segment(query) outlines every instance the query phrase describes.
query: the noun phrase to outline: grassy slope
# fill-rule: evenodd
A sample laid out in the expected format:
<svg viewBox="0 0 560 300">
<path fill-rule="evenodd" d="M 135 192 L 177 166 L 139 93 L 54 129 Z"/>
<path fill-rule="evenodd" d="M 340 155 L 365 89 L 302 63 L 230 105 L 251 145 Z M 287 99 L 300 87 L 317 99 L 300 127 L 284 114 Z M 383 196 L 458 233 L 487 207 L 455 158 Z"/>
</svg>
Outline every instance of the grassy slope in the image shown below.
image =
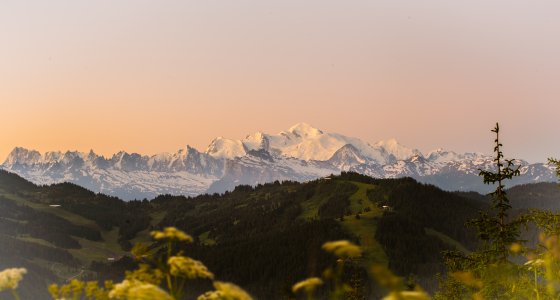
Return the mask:
<svg viewBox="0 0 560 300">
<path fill-rule="evenodd" d="M 76 237 L 82 247 L 81 249 L 73 249 L 68 251 L 80 261 L 83 266 L 89 266 L 92 261 L 107 261 L 109 257 L 116 258 L 120 257 L 128 253 L 121 249 L 118 243 L 118 228 L 114 228 L 110 231 L 101 231 L 103 240 L 98 242 Z"/>
<path fill-rule="evenodd" d="M 374 264 L 379 264 L 388 265 L 388 259 L 380 244 L 374 238 L 377 227 L 376 224 L 376 217 L 381 216 L 382 212 L 380 208 L 368 198 L 367 193 L 368 190 L 375 188 L 374 185 L 355 182 L 351 182 L 360 188 L 350 198 L 350 208 L 353 214 L 352 216 L 348 216 L 341 222 L 344 228 L 359 238 L 361 247 L 364 251 L 362 264 L 367 270 Z M 362 211 L 368 206 L 372 211 L 361 213 L 359 219 L 355 217 L 356 213 Z"/>
<path fill-rule="evenodd" d="M 57 247 L 53 244 L 45 240 L 29 236 L 30 235 L 24 234 L 26 235 L 21 235 L 16 237 L 17 239 L 22 241 L 34 243 L 49 247 L 55 248 Z"/>
<path fill-rule="evenodd" d="M 6 191 L 0 188 L 0 195 L 21 205 L 25 205 L 38 211 L 44 212 L 58 216 L 67 220 L 74 224 L 88 227 L 97 229 L 98 227 L 94 221 L 85 218 L 81 216 L 62 209 L 58 207 L 51 207 L 46 204 L 30 201 L 19 195 L 14 194 Z M 34 195 L 29 195 L 30 199 Z"/>
<path fill-rule="evenodd" d="M 75 275 L 87 274 L 82 269 L 90 266 L 93 261 L 99 261 L 104 262 L 110 257 L 118 258 L 128 253 L 122 250 L 118 242 L 118 228 L 114 228 L 109 231 L 103 230 L 93 221 L 58 207 L 51 207 L 47 204 L 39 203 L 27 200 L 25 193 L 23 196 L 8 192 L 0 187 L 0 195 L 21 205 L 27 206 L 35 210 L 55 215 L 69 221 L 74 224 L 89 227 L 100 231 L 102 235 L 102 241 L 93 241 L 78 237 L 74 237 L 81 245 L 82 249 L 70 249 L 69 252 L 80 261 L 81 267 L 77 268 L 68 267 L 62 264 L 49 262 L 41 260 L 33 261 L 39 265 L 48 268 L 62 280 L 66 280 L 71 277 L 80 277 Z M 27 236 L 16 237 L 21 240 L 55 248 L 55 246 L 44 240 Z M 150 241 L 148 230 L 139 233 L 132 242 Z M 157 212 L 152 215 L 152 224 L 156 224 L 163 219 L 165 213 Z M 28 194 L 29 198 L 32 199 L 34 195 Z"/>
<path fill-rule="evenodd" d="M 387 265 L 388 261 L 387 257 L 379 243 L 374 239 L 376 228 L 376 217 L 380 216 L 382 212 L 380 208 L 368 198 L 367 191 L 374 188 L 374 185 L 357 182 L 350 182 L 358 187 L 358 190 L 350 196 L 350 210 L 353 215 L 345 217 L 341 223 L 344 229 L 358 238 L 364 251 L 362 265 L 368 269 L 373 264 L 382 264 Z M 317 193 L 312 197 L 301 204 L 303 211 L 300 217 L 304 219 L 309 219 L 318 217 L 318 208 L 325 202 L 325 198 L 321 193 Z M 363 212 L 367 206 L 372 210 L 368 212 Z M 359 220 L 355 216 L 357 212 L 361 212 Z"/>
<path fill-rule="evenodd" d="M 216 240 L 209 237 L 210 231 L 207 231 L 202 234 L 201 233 L 198 237 L 201 243 L 208 246 L 211 246 L 216 244 Z"/>
<path fill-rule="evenodd" d="M 472 253 L 466 247 L 459 242 L 452 238 L 438 231 L 434 230 L 430 228 L 426 228 L 425 231 L 427 235 L 435 236 L 436 237 L 448 245 L 465 254 L 467 254 Z"/>
<path fill-rule="evenodd" d="M 311 198 L 301 203 L 301 206 L 303 211 L 300 217 L 301 218 L 305 220 L 309 220 L 314 218 L 318 218 L 318 210 L 321 205 L 325 202 L 326 198 L 322 197 L 321 193 L 315 193 Z"/>
<path fill-rule="evenodd" d="M 377 227 L 377 218 L 381 216 L 383 212 L 376 204 L 368 198 L 367 191 L 375 188 L 375 185 L 356 182 L 350 182 L 358 187 L 358 190 L 349 198 L 352 215 L 345 217 L 341 223 L 346 230 L 356 236 L 359 240 L 364 253 L 362 264 L 366 269 L 375 264 L 379 264 L 388 265 L 388 259 L 386 254 L 381 246 L 374 238 Z M 464 253 L 470 253 L 461 243 L 442 233 L 426 227 L 426 233 L 436 237 L 445 243 Z M 302 204 L 304 211 L 301 216 L 307 218 L 317 216 L 317 210 L 323 202 L 324 198 L 320 197 L 314 197 Z M 368 212 L 363 212 L 367 206 L 372 210 Z M 355 215 L 361 211 L 359 220 Z"/>
<path fill-rule="evenodd" d="M 148 229 L 138 232 L 136 235 L 131 241 L 132 244 L 141 243 L 151 241 L 150 231 L 151 232 L 150 228 L 146 228 Z M 150 214 L 150 219 L 151 217 L 150 225 L 155 227 L 158 224 L 163 220 L 167 212 L 163 211 L 155 211 L 151 213 Z"/>
</svg>

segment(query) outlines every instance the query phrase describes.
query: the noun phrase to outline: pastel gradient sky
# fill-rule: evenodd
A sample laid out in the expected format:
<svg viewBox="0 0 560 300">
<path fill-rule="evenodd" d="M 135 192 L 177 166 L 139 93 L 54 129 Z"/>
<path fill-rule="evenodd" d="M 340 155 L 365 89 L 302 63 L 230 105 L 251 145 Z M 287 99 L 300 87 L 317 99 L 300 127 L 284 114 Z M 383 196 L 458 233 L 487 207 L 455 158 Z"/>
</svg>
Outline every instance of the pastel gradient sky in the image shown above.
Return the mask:
<svg viewBox="0 0 560 300">
<path fill-rule="evenodd" d="M 560 1 L 418 0 L 336 1 L 323 0 L 187 1 L 7 1 L 0 3 L 0 163 L 16 145 L 41 150 L 89 150 L 108 155 L 120 150 L 150 154 L 175 151 L 189 144 L 203 151 L 215 136 L 238 138 L 257 131 L 276 133 L 298 122 L 306 122 L 325 130 L 358 137 L 370 142 L 393 137 L 406 145 L 426 151 L 441 147 L 458 151 L 492 152 L 492 137 L 489 131 L 497 120 L 503 125 L 505 153 L 532 161 L 543 161 L 550 156 L 560 156 L 559 120 L 560 102 Z"/>
</svg>

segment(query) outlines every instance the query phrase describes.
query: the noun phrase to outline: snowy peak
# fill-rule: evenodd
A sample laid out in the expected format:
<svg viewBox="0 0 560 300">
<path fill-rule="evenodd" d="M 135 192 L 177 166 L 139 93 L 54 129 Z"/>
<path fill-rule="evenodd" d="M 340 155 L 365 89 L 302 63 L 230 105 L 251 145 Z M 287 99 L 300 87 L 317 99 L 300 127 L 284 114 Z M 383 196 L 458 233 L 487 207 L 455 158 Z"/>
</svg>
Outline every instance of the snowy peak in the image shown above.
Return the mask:
<svg viewBox="0 0 560 300">
<path fill-rule="evenodd" d="M 436 162 L 439 162 L 451 160 L 458 158 L 458 157 L 457 153 L 451 151 L 447 151 L 441 148 L 439 148 L 429 152 L 427 156 L 428 160 Z"/>
<path fill-rule="evenodd" d="M 54 169 L 70 171 L 78 169 L 87 169 L 84 172 L 112 169 L 127 172 L 137 171 L 142 172 L 187 172 L 203 176 L 219 176 L 221 173 L 222 162 L 187 145 L 186 149 L 181 149 L 172 154 L 166 153 L 162 153 L 150 156 L 120 151 L 114 154 L 108 159 L 95 153 L 92 149 L 88 153 L 75 151 L 59 152 L 46 152 L 43 156 L 40 152 L 19 147 L 14 149 L 1 167 L 8 170 L 20 167 L 50 170 Z"/>
<path fill-rule="evenodd" d="M 83 162 L 87 160 L 93 160 L 98 157 L 92 150 L 88 154 L 76 151 L 68 151 L 64 152 L 56 151 L 50 151 L 43 154 L 36 150 L 32 150 L 20 147 L 16 147 L 11 152 L 6 159 L 3 164 L 4 167 L 13 166 L 18 164 L 21 165 L 50 164 L 58 163 L 69 164 L 77 162 Z"/>
<path fill-rule="evenodd" d="M 46 162 L 56 162 L 61 160 L 63 155 L 63 153 L 59 151 L 53 151 L 49 152 L 46 152 L 43 157 L 43 161 Z"/>
<path fill-rule="evenodd" d="M 245 148 L 245 151 L 258 150 L 260 150 L 269 151 L 270 143 L 270 142 L 268 138 L 265 134 L 261 132 L 257 132 L 257 133 L 250 135 L 246 136 L 246 137 L 242 142 Z"/>
<path fill-rule="evenodd" d="M 288 132 L 299 137 L 304 138 L 311 138 L 316 137 L 323 134 L 323 131 L 312 126 L 306 123 L 299 123 L 289 128 Z"/>
<path fill-rule="evenodd" d="M 398 160 L 404 160 L 409 159 L 415 156 L 422 156 L 422 154 L 419 150 L 415 149 L 409 148 L 399 143 L 396 139 L 393 138 L 385 141 L 380 141 L 375 144 L 375 146 L 382 148 L 387 152 L 392 155 Z"/>
<path fill-rule="evenodd" d="M 473 159 L 477 156 L 481 157 L 484 155 L 479 154 L 479 155 L 471 153 L 459 154 L 455 152 L 442 149 L 443 148 L 439 148 L 437 149 L 429 152 L 427 156 L 427 160 L 437 163 L 442 163 L 454 161 L 458 161 L 463 160 L 469 158 Z"/>
<path fill-rule="evenodd" d="M 335 133 L 326 132 L 310 125 L 306 123 L 299 123 L 277 134 L 267 134 L 260 132 L 247 136 L 242 140 L 236 140 L 220 137 L 213 140 L 205 152 L 214 157 L 224 159 L 231 159 L 244 156 L 248 151 L 255 150 L 264 150 L 276 155 L 300 159 L 308 161 L 312 160 L 317 161 L 327 161 L 340 149 L 347 145 L 352 145 L 361 156 L 376 162 L 382 164 L 400 159 L 407 159 L 416 155 L 421 155 L 420 151 L 408 148 L 400 144 L 394 140 L 390 140 L 373 146 L 357 138 L 347 136 Z"/>
<path fill-rule="evenodd" d="M 213 140 L 210 144 L 205 152 L 213 157 L 218 158 L 231 158 L 244 156 L 246 153 L 245 148 L 241 140 L 237 140 L 227 139 L 222 137 L 218 137 Z"/>
<path fill-rule="evenodd" d="M 293 126 L 287 131 L 283 131 L 276 135 L 269 135 L 270 148 L 272 153 L 277 153 L 287 157 L 291 157 L 303 160 L 327 161 L 340 149 L 351 144 L 359 155 L 378 162 L 383 163 L 387 162 L 389 158 L 385 150 L 378 147 L 374 147 L 367 143 L 359 139 L 335 133 L 329 133 L 305 123 L 300 123 Z"/>
<path fill-rule="evenodd" d="M 231 159 L 244 156 L 248 151 L 257 150 L 263 150 L 280 155 L 307 160 L 328 160 L 336 150 L 345 145 L 346 141 L 334 139 L 324 132 L 305 123 L 299 123 L 280 133 L 275 135 L 271 135 L 259 132 L 247 136 L 242 140 L 237 140 L 220 137 L 214 139 L 208 147 L 206 153 L 216 158 L 227 159 Z"/>
<path fill-rule="evenodd" d="M 42 156 L 39 152 L 34 150 L 30 150 L 20 147 L 15 147 L 11 152 L 6 159 L 4 165 L 12 166 L 18 164 L 33 164 L 38 163 L 42 160 Z"/>
<path fill-rule="evenodd" d="M 335 152 L 328 162 L 341 170 L 347 171 L 354 167 L 358 165 L 365 164 L 369 160 L 365 157 L 364 157 L 356 147 L 350 144 L 347 144 Z"/>
<path fill-rule="evenodd" d="M 389 159 L 387 152 L 383 149 L 371 145 L 357 138 L 346 136 L 341 134 L 325 132 L 310 125 L 305 123 L 300 123 L 293 126 L 286 132 L 281 132 L 280 134 L 270 137 L 271 145 L 272 150 L 286 156 L 306 160 L 327 161 L 340 149 L 348 145 L 352 145 L 359 154 L 371 160 L 377 161 L 379 163 L 386 163 Z"/>
</svg>

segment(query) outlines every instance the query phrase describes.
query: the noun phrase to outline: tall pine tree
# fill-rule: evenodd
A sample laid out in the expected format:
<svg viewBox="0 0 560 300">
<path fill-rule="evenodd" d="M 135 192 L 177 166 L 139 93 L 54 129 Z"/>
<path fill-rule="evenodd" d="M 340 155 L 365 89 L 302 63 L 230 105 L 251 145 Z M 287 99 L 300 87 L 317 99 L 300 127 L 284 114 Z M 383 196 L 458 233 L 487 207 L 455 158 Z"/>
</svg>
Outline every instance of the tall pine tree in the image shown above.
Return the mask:
<svg viewBox="0 0 560 300">
<path fill-rule="evenodd" d="M 509 213 L 511 206 L 506 193 L 505 182 L 520 174 L 519 167 L 514 165 L 514 159 L 506 159 L 502 151 L 503 146 L 500 140 L 500 128 L 498 122 L 492 131 L 495 135 L 494 158 L 495 170 L 479 170 L 485 184 L 497 184 L 495 191 L 490 194 L 492 201 L 490 210 L 480 212 L 479 217 L 468 222 L 467 225 L 474 227 L 477 231 L 481 244 L 478 250 L 467 255 L 454 251 L 444 253 L 448 271 L 451 276 L 441 283 L 440 289 L 435 299 L 463 299 L 465 295 L 470 295 L 476 290 L 479 296 L 491 299 L 508 299 L 509 287 L 505 281 L 491 279 L 497 270 L 504 271 L 509 270 L 514 273 L 518 266 L 508 260 L 511 253 L 511 245 L 523 243 L 519 238 L 521 225 L 526 224 L 527 220 L 525 216 L 510 218 Z M 487 282 L 493 282 L 493 285 L 483 285 L 481 279 Z"/>
<path fill-rule="evenodd" d="M 489 213 L 481 212 L 479 218 L 468 222 L 477 229 L 479 238 L 485 243 L 485 249 L 483 250 L 486 255 L 489 262 L 505 262 L 509 255 L 509 249 L 512 244 L 519 242 L 519 226 L 524 223 L 524 218 L 519 218 L 512 220 L 508 220 L 508 213 L 511 207 L 505 188 L 504 182 L 520 175 L 519 166 L 515 167 L 513 159 L 505 159 L 502 150 L 503 146 L 500 141 L 499 130 L 499 125 L 497 122 L 495 127 L 492 131 L 496 134 L 494 151 L 495 155 L 494 162 L 496 166 L 496 171 L 486 170 L 480 170 L 479 176 L 482 176 L 485 184 L 497 184 L 495 191 L 490 194 L 492 201 L 492 209 L 494 210 Z"/>
</svg>

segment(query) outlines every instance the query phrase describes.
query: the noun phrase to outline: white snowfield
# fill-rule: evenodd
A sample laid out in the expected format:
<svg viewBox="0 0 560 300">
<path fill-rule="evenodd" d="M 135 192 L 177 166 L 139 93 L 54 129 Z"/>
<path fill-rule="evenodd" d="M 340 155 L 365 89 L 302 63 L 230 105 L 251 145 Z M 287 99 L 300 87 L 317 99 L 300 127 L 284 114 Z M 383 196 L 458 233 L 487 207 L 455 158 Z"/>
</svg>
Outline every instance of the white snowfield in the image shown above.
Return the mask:
<svg viewBox="0 0 560 300">
<path fill-rule="evenodd" d="M 359 139 L 335 133 L 328 133 L 304 123 L 299 123 L 277 134 L 255 133 L 240 140 L 219 137 L 213 140 L 203 153 L 189 146 L 174 153 L 165 153 L 149 156 L 133 153 L 119 152 L 108 158 L 98 155 L 92 151 L 86 153 L 74 151 L 41 153 L 18 147 L 13 150 L 1 166 L 5 170 L 16 173 L 37 184 L 50 184 L 64 182 L 72 182 L 94 191 L 116 196 L 127 200 L 134 199 L 152 198 L 160 194 L 171 194 L 192 196 L 207 192 L 222 192 L 230 190 L 239 184 L 256 184 L 279 180 L 305 181 L 345 171 L 353 171 L 379 178 L 393 178 L 409 176 L 423 182 L 434 184 L 446 190 L 473 190 L 481 192 L 489 191 L 493 188 L 483 185 L 478 175 L 480 169 L 489 169 L 493 167 L 492 156 L 478 153 L 458 153 L 441 149 L 434 150 L 424 155 L 421 151 L 401 145 L 394 139 L 370 144 Z M 519 160 L 522 176 L 515 179 L 514 184 L 556 180 L 552 166 L 542 163 L 532 164 Z"/>
</svg>

